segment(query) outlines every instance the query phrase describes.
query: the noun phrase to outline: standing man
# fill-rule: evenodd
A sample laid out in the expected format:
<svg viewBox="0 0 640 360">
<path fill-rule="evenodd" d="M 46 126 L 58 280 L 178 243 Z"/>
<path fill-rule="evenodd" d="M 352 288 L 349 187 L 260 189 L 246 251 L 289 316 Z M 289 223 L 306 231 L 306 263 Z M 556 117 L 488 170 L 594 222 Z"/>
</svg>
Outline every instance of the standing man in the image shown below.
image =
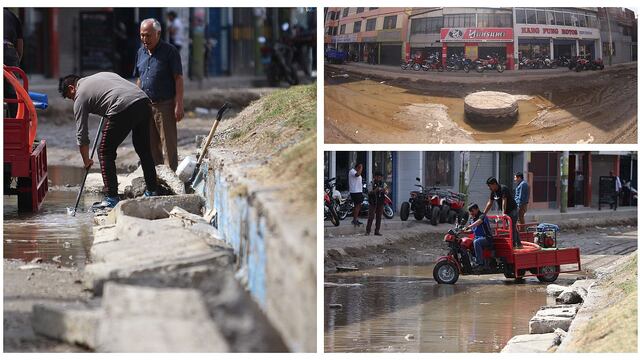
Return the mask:
<svg viewBox="0 0 640 360">
<path fill-rule="evenodd" d="M 147 19 L 141 22 L 140 31 L 140 37 L 143 45 L 138 51 L 136 58 L 133 76 L 137 78 L 137 84 L 151 100 L 153 117 L 151 122 L 150 139 L 152 156 L 156 165 L 164 163 L 175 171 L 178 163 L 177 146 L 177 123 L 184 117 L 183 100 L 183 86 L 182 66 L 180 56 L 176 48 L 160 39 L 161 29 L 160 23 L 154 19 Z"/>
<path fill-rule="evenodd" d="M 529 196 L 529 192 L 528 183 L 524 179 L 523 172 L 517 172 L 514 176 L 514 180 L 516 184 L 515 196 L 514 197 L 518 210 L 518 221 L 520 225 L 525 224 L 525 215 L 527 211 L 527 208 Z"/>
<path fill-rule="evenodd" d="M 381 219 L 384 206 L 384 199 L 387 192 L 387 187 L 380 172 L 376 172 L 374 176 L 374 180 L 372 184 L 372 189 L 369 194 L 369 205 L 368 219 L 366 227 L 366 235 L 370 235 L 370 232 L 374 217 L 376 218 L 375 235 L 380 236 Z"/>
<path fill-rule="evenodd" d="M 494 201 L 498 204 L 498 209 L 501 210 L 503 215 L 510 217 L 511 221 L 513 247 L 520 250 L 522 246 L 516 226 L 517 222 L 518 212 L 517 205 L 513 197 L 509 188 L 505 185 L 499 184 L 494 176 L 487 179 L 486 183 L 491 191 L 489 199 L 485 208 L 484 213 L 487 215 L 493 205 Z"/>
<path fill-rule="evenodd" d="M 150 101 L 143 91 L 130 82 L 114 73 L 102 72 L 82 78 L 77 75 L 69 75 L 60 79 L 58 91 L 65 98 L 73 100 L 74 104 L 73 108 L 76 125 L 77 142 L 85 168 L 89 169 L 93 164 L 89 154 L 88 118 L 90 113 L 105 117 L 98 153 L 105 191 L 105 199 L 100 203 L 96 204 L 93 208 L 112 208 L 119 202 L 118 191 L 118 185 L 115 162 L 118 147 L 131 132 L 134 148 L 140 159 L 147 188 L 145 196 L 157 196 L 157 181 L 155 168 L 149 145 L 149 124 L 151 117 Z"/>
<path fill-rule="evenodd" d="M 357 164 L 354 168 L 350 170 L 348 175 L 349 183 L 349 190 L 351 198 L 354 204 L 353 217 L 352 224 L 355 226 L 359 226 L 362 224 L 359 220 L 359 215 L 362 204 L 364 199 L 363 193 L 362 178 L 363 164 Z"/>
<path fill-rule="evenodd" d="M 610 208 L 613 209 L 618 207 L 618 203 L 620 194 L 622 189 L 622 184 L 620 178 L 612 171 L 610 171 L 608 175 L 615 178 L 615 202 L 614 204 L 610 204 Z"/>
<path fill-rule="evenodd" d="M 184 44 L 183 29 L 183 25 L 181 21 L 178 17 L 176 11 L 169 11 L 167 15 L 169 22 L 168 28 L 169 32 L 169 43 L 175 47 L 178 51 L 179 54 Z"/>
<path fill-rule="evenodd" d="M 6 8 L 3 8 L 3 64 L 8 66 L 19 67 L 22 58 L 24 45 L 22 27 L 20 20 L 15 14 Z M 11 99 L 16 99 L 15 89 L 4 79 L 4 93 L 6 98 Z M 9 113 L 9 117 L 13 117 L 16 116 L 18 104 L 8 104 Z"/>
</svg>

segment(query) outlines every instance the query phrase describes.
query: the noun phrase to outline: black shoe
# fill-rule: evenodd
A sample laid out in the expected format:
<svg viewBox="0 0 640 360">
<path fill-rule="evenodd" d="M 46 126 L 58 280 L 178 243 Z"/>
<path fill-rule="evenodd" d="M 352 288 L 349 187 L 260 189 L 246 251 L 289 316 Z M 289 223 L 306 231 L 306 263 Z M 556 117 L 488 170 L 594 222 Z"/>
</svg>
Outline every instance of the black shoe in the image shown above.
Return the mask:
<svg viewBox="0 0 640 360">
<path fill-rule="evenodd" d="M 365 236 L 370 236 L 370 231 L 367 231 L 365 234 Z"/>
<path fill-rule="evenodd" d="M 375 232 L 374 235 L 378 236 L 382 236 L 382 234 L 378 232 Z"/>
</svg>

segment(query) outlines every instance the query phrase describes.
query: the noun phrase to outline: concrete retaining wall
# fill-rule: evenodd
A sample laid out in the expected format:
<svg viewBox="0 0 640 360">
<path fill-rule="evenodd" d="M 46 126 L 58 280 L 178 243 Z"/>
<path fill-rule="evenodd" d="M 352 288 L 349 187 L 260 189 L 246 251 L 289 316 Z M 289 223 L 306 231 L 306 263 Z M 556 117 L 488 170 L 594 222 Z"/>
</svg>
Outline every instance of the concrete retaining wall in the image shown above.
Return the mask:
<svg viewBox="0 0 640 360">
<path fill-rule="evenodd" d="M 287 205 L 278 200 L 278 192 L 288 190 L 283 188 L 268 188 L 263 184 L 251 181 L 246 174 L 247 169 L 259 165 L 245 160 L 237 164 L 233 162 L 238 156 L 227 156 L 217 149 L 209 151 L 207 174 L 204 187 L 196 189 L 205 197 L 205 207 L 216 212 L 214 223 L 220 238 L 232 247 L 236 256 L 236 266 L 237 276 L 245 285 L 274 326 L 278 329 L 291 351 L 316 352 L 316 243 L 315 213 L 308 214 L 309 221 L 293 221 L 283 218 L 276 209 Z"/>
</svg>

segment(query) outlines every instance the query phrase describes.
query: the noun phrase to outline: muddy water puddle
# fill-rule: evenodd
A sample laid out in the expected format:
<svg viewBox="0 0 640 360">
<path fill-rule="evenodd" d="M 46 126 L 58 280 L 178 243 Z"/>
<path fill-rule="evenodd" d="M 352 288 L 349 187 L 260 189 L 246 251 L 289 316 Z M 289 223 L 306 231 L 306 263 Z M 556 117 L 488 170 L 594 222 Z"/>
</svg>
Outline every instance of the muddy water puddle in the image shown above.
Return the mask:
<svg viewBox="0 0 640 360">
<path fill-rule="evenodd" d="M 461 277 L 456 285 L 438 285 L 432 278 L 432 266 L 393 266 L 351 273 L 325 275 L 325 282 L 354 285 L 325 288 L 325 323 L 324 344 L 326 352 L 499 352 L 512 336 L 528 333 L 528 322 L 540 307 L 554 300 L 545 295 L 546 286 L 540 284 L 535 278 L 519 285 L 499 275 Z M 329 308 L 329 304 L 341 304 L 342 308 Z"/>
<path fill-rule="evenodd" d="M 77 187 L 81 181 L 84 174 L 82 169 L 67 167 L 50 167 L 49 172 L 52 188 L 64 188 L 65 185 L 75 187 L 74 189 L 49 191 L 42 206 L 41 210 L 37 213 L 17 213 L 17 196 L 3 196 L 3 253 L 4 258 L 28 261 L 40 257 L 44 262 L 55 263 L 65 266 L 74 266 L 83 268 L 87 260 L 90 247 L 93 240 L 93 214 L 87 211 L 93 203 L 102 199 L 100 194 L 85 194 L 81 199 L 77 213 L 75 217 L 67 215 L 66 207 L 73 207 L 77 194 Z"/>
<path fill-rule="evenodd" d="M 332 119 L 336 131 L 359 142 L 368 142 L 372 139 L 376 142 L 413 141 L 438 143 L 471 142 L 490 142 L 521 143 L 540 132 L 540 127 L 533 123 L 542 110 L 554 107 L 546 95 L 534 96 L 527 100 L 518 100 L 519 110 L 517 117 L 509 120 L 480 124 L 468 120 L 464 113 L 464 93 L 458 97 L 439 94 L 436 85 L 431 93 L 408 90 L 369 79 L 340 83 L 335 78 L 332 85 L 325 87 L 325 119 Z M 459 141 L 466 136 L 467 141 Z"/>
</svg>

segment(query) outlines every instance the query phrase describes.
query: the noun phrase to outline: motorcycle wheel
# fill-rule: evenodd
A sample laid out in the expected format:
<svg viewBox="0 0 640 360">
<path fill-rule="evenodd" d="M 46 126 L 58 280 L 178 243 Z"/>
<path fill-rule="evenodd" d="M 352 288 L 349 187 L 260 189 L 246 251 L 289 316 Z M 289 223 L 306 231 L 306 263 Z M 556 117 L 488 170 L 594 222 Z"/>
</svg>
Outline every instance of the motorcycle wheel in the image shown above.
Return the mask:
<svg viewBox="0 0 640 360">
<path fill-rule="evenodd" d="M 420 210 L 416 209 L 414 212 L 414 218 L 418 221 L 422 220 L 424 217 L 424 210 Z"/>
<path fill-rule="evenodd" d="M 482 73 L 484 70 L 485 69 L 481 66 L 476 66 L 476 70 L 478 73 Z"/>
<path fill-rule="evenodd" d="M 467 65 L 465 65 L 463 69 L 465 73 L 469 73 L 470 69 L 471 68 Z"/>
<path fill-rule="evenodd" d="M 459 272 L 458 267 L 454 264 L 448 261 L 439 261 L 435 266 L 433 270 L 433 276 L 436 281 L 440 284 L 455 284 L 459 277 Z"/>
<path fill-rule="evenodd" d="M 335 208 L 332 206 L 330 206 L 329 209 L 330 215 L 330 219 L 331 223 L 335 226 L 339 226 L 340 222 L 340 220 Z"/>
<path fill-rule="evenodd" d="M 558 266 L 543 266 L 545 267 L 541 267 L 538 271 L 538 274 L 542 274 L 537 276 L 536 276 L 539 281 L 545 283 L 549 283 L 553 282 L 558 278 L 559 274 L 558 275 L 559 270 L 560 270 Z"/>
<path fill-rule="evenodd" d="M 439 222 L 440 218 L 440 208 L 436 206 L 434 206 L 431 211 L 430 225 L 437 226 Z"/>
<path fill-rule="evenodd" d="M 417 71 L 419 71 L 421 69 L 421 65 L 417 63 L 414 63 L 412 66 L 412 70 Z"/>
<path fill-rule="evenodd" d="M 346 219 L 348 215 L 348 211 L 344 210 L 343 212 L 343 210 L 339 210 L 338 212 L 339 218 L 340 220 L 344 220 Z"/>
<path fill-rule="evenodd" d="M 440 223 L 444 223 L 448 222 L 448 218 L 450 207 L 449 205 L 443 205 L 440 210 Z"/>
<path fill-rule="evenodd" d="M 385 205 L 383 210 L 383 214 L 385 218 L 389 219 L 393 219 L 394 215 L 394 212 L 390 205 Z"/>
<path fill-rule="evenodd" d="M 441 66 L 437 68 L 438 72 L 443 72 L 444 70 L 445 69 Z"/>
<path fill-rule="evenodd" d="M 503 65 L 502 64 L 498 64 L 496 67 L 497 71 L 500 73 L 504 72 L 505 69 Z"/>
<path fill-rule="evenodd" d="M 575 70 L 577 72 L 581 72 L 582 68 L 582 66 L 580 65 L 576 65 Z"/>
<path fill-rule="evenodd" d="M 406 70 L 408 66 L 407 64 L 401 64 L 400 66 L 402 70 Z"/>
<path fill-rule="evenodd" d="M 405 221 L 408 220 L 409 215 L 410 211 L 410 204 L 407 202 L 403 202 L 401 205 L 400 213 L 400 217 L 401 221 Z"/>
</svg>

